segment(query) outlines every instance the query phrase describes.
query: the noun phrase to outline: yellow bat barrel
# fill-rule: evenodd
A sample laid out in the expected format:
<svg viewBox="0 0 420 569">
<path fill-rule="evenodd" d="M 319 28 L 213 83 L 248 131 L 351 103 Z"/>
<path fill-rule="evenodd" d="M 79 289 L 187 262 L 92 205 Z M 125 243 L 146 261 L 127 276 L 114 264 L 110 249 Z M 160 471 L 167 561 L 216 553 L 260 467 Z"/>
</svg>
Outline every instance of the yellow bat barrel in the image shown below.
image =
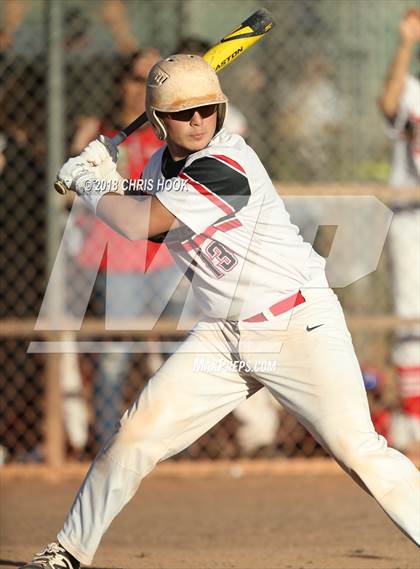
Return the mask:
<svg viewBox="0 0 420 569">
<path fill-rule="evenodd" d="M 203 57 L 212 67 L 217 73 L 246 51 L 250 47 L 260 40 L 266 33 L 272 29 L 275 23 L 270 13 L 265 9 L 260 9 L 248 18 L 243 23 L 228 34 L 217 44 L 208 51 Z"/>
</svg>

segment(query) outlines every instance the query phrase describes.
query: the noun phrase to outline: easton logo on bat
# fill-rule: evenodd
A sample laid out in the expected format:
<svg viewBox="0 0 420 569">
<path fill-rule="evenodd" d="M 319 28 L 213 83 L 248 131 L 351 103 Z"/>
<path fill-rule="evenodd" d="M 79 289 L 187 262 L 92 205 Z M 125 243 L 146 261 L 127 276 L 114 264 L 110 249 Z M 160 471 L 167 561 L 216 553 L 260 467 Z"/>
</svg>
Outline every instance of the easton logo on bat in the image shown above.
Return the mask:
<svg viewBox="0 0 420 569">
<path fill-rule="evenodd" d="M 245 50 L 243 49 L 245 48 L 241 47 L 234 52 L 218 64 L 215 68 L 215 70 L 216 72 L 230 62 L 235 58 L 241 53 Z"/>
</svg>

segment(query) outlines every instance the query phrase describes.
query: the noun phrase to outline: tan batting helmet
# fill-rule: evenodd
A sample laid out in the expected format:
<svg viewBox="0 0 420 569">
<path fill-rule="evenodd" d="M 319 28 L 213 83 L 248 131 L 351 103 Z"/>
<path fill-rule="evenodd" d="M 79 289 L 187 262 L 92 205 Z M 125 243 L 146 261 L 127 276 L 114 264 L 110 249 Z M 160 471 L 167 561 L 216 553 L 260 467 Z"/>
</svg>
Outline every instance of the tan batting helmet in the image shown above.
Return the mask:
<svg viewBox="0 0 420 569">
<path fill-rule="evenodd" d="M 166 130 L 162 121 L 157 115 L 155 111 L 168 112 L 174 112 L 217 103 L 217 121 L 216 132 L 222 128 L 226 116 L 228 99 L 222 91 L 216 73 L 206 61 L 197 55 L 181 54 L 176 54 L 156 63 L 149 72 L 147 80 L 146 101 L 146 110 L 149 121 L 162 141 L 166 139 Z"/>
</svg>

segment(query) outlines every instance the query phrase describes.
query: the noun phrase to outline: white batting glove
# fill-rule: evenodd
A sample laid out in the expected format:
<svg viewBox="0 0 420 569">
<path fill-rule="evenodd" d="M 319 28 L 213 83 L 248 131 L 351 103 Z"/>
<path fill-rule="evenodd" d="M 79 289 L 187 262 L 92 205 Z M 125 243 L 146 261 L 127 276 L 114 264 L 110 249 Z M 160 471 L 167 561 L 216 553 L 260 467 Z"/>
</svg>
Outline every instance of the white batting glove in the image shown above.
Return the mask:
<svg viewBox="0 0 420 569">
<path fill-rule="evenodd" d="M 75 181 L 78 178 L 85 172 L 92 170 L 92 167 L 97 167 L 96 173 L 101 178 L 106 178 L 112 175 L 116 169 L 116 164 L 118 156 L 118 149 L 112 142 L 110 138 L 101 135 L 98 139 L 86 146 L 79 156 L 69 159 L 62 167 L 58 175 L 59 178 L 66 183 L 67 187 L 80 194 L 81 188 L 77 189 Z"/>
<path fill-rule="evenodd" d="M 63 182 L 67 187 L 69 189 L 78 193 L 76 185 L 83 177 L 92 173 L 92 167 L 79 156 L 77 156 L 67 160 L 58 173 L 57 178 Z"/>
<path fill-rule="evenodd" d="M 112 143 L 112 139 L 101 135 L 99 138 L 88 144 L 79 156 L 94 166 L 98 166 L 111 160 L 116 164 L 118 157 L 118 147 Z"/>
<path fill-rule="evenodd" d="M 57 177 L 64 182 L 67 187 L 77 193 L 94 212 L 96 212 L 97 205 L 101 197 L 107 193 L 113 192 L 123 194 L 123 180 L 116 169 L 116 164 L 110 159 L 109 154 L 99 165 L 95 166 L 82 159 L 82 155 L 69 159 L 60 170 Z"/>
</svg>

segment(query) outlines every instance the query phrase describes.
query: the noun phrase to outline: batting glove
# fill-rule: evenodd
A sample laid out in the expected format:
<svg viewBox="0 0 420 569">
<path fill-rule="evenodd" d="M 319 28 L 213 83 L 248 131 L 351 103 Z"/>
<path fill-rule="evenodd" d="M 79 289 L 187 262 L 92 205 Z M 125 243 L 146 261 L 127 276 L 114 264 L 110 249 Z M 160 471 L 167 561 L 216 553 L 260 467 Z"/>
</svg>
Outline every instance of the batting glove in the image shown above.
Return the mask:
<svg viewBox="0 0 420 569">
<path fill-rule="evenodd" d="M 92 172 L 92 167 L 79 156 L 77 156 L 67 160 L 58 173 L 57 178 L 63 182 L 67 187 L 69 189 L 74 191 L 78 194 L 78 190 L 76 186 L 84 176 L 89 176 Z"/>
<path fill-rule="evenodd" d="M 57 177 L 64 182 L 67 187 L 77 193 L 94 212 L 96 212 L 97 205 L 101 197 L 107 193 L 113 192 L 123 194 L 123 180 L 116 169 L 116 164 L 109 157 L 96 166 L 84 160 L 81 155 L 69 159 L 60 170 Z"/>
<path fill-rule="evenodd" d="M 94 166 L 98 166 L 111 160 L 116 165 L 118 157 L 118 147 L 114 145 L 111 138 L 101 135 L 100 137 L 92 142 L 84 149 L 80 155 L 81 158 Z"/>
</svg>

